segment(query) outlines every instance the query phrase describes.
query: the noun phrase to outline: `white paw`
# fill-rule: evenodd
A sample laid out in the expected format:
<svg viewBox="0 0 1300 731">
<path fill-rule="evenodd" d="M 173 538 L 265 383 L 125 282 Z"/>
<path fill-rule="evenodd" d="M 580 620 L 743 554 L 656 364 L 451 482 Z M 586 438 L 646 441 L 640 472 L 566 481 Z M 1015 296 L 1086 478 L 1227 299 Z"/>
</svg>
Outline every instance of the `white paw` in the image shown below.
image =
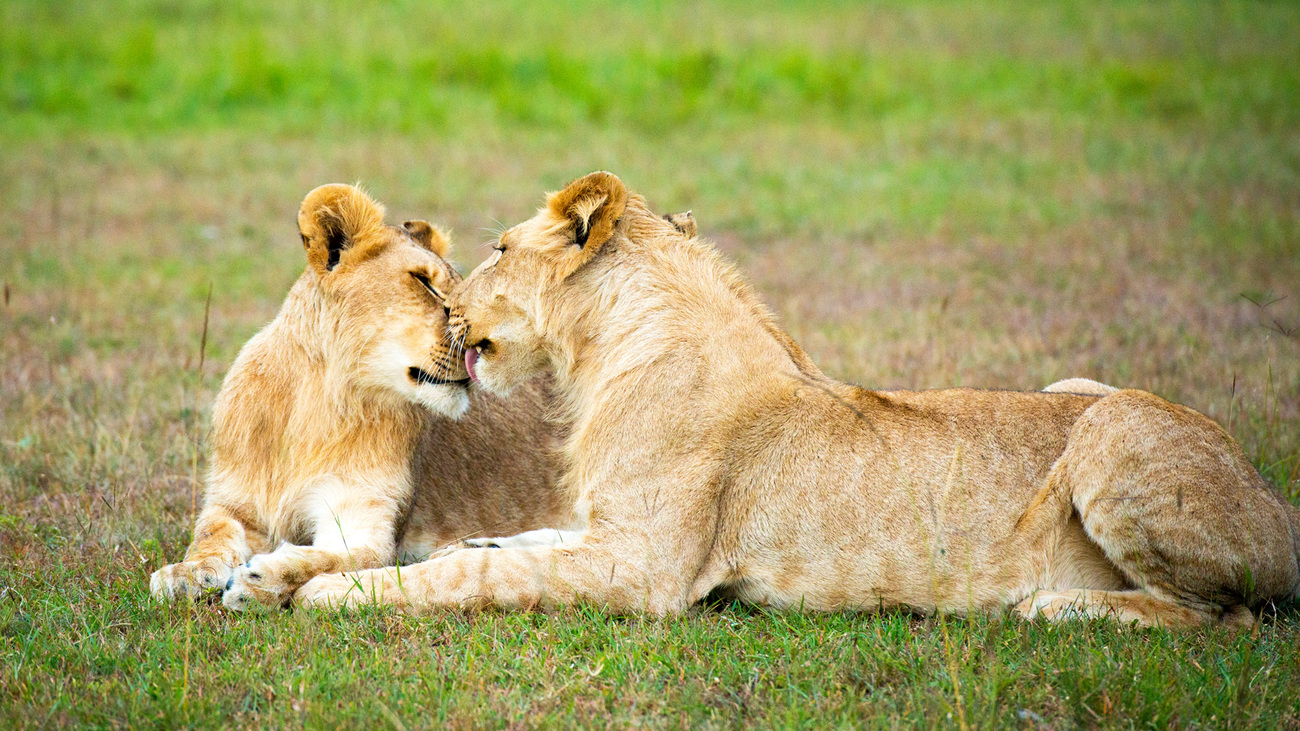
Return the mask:
<svg viewBox="0 0 1300 731">
<path fill-rule="evenodd" d="M 228 608 L 235 611 L 244 611 L 254 607 L 279 608 L 286 606 L 293 593 L 294 587 L 282 578 L 273 554 L 263 554 L 254 557 L 242 566 L 236 568 L 225 585 L 222 603 Z"/>
<path fill-rule="evenodd" d="M 177 563 L 164 566 L 152 574 L 150 581 L 150 593 L 156 600 L 165 601 L 181 597 L 196 600 L 207 594 L 215 594 L 224 588 L 233 570 L 229 565 L 219 561 L 210 559 L 202 561 Z"/>
<path fill-rule="evenodd" d="M 583 532 L 579 531 L 552 529 L 548 528 L 529 531 L 509 536 L 464 539 L 456 544 L 451 548 L 520 548 L 549 547 L 576 543 L 582 539 Z"/>
</svg>

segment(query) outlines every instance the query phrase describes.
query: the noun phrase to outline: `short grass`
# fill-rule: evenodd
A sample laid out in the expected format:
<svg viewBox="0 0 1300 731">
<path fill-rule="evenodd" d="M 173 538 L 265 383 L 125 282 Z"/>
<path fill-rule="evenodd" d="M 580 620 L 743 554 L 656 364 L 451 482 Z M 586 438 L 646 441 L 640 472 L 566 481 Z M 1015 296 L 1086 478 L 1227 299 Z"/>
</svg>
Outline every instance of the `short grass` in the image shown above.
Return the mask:
<svg viewBox="0 0 1300 731">
<path fill-rule="evenodd" d="M 92 4 L 13 0 L 0 5 L 0 707 L 0 725 L 347 727 L 652 726 L 1300 726 L 1300 612 L 1285 608 L 1253 633 L 1147 631 L 1090 622 L 1047 627 L 1003 617 L 811 616 L 718 605 L 671 620 L 615 619 L 584 609 L 554 615 L 228 614 L 214 607 L 158 607 L 147 599 L 147 574 L 186 545 L 211 398 L 238 346 L 270 317 L 303 264 L 292 217 L 303 193 L 321 182 L 361 180 L 399 216 L 430 217 L 454 229 L 463 265 L 479 261 L 489 228 L 527 218 L 543 192 L 596 167 L 615 170 L 664 212 L 693 208 L 703 230 L 749 274 L 785 325 L 831 375 L 872 386 L 1034 388 L 1076 374 L 1149 389 L 1207 412 L 1230 429 L 1265 475 L 1295 500 L 1300 490 L 1300 9 L 1291 3 L 653 3 L 479 4 L 117 0 Z"/>
</svg>

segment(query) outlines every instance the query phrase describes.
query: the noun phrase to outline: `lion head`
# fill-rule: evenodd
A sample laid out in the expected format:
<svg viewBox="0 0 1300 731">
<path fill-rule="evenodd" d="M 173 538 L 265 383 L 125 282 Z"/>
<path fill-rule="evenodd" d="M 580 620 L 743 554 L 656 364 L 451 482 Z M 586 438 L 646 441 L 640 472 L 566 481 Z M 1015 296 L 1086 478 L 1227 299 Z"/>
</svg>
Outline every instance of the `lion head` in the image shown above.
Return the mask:
<svg viewBox="0 0 1300 731">
<path fill-rule="evenodd" d="M 503 232 L 491 257 L 478 266 L 451 295 L 452 330 L 465 346 L 467 373 L 484 388 L 501 395 L 554 364 L 547 344 L 554 341 L 555 325 L 563 316 L 559 308 L 569 290 L 576 286 L 574 275 L 607 252 L 622 246 L 694 238 L 696 227 L 690 212 L 661 217 L 650 212 L 639 196 L 631 195 L 618 177 L 608 172 L 593 172 L 548 196 L 546 205 L 532 218 Z"/>
<path fill-rule="evenodd" d="M 304 276 L 314 293 L 308 326 L 323 340 L 324 351 L 339 374 L 358 387 L 372 392 L 393 394 L 454 419 L 468 408 L 468 380 L 461 352 L 447 335 L 446 293 L 459 283 L 461 277 L 445 259 L 449 249 L 448 237 L 426 221 L 412 220 L 397 226 L 384 224 L 384 208 L 356 187 L 331 183 L 309 192 L 301 206 L 297 220 L 309 267 Z"/>
</svg>

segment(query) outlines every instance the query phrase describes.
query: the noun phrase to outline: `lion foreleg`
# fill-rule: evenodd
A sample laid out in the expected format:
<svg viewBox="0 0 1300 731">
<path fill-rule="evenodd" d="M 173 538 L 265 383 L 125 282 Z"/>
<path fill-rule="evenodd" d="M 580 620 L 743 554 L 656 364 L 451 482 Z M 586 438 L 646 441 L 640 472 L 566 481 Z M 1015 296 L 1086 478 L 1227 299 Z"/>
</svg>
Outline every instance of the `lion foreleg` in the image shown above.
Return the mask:
<svg viewBox="0 0 1300 731">
<path fill-rule="evenodd" d="M 207 505 L 196 520 L 192 541 L 182 562 L 162 567 L 151 576 L 150 591 L 155 598 L 162 600 L 183 596 L 194 600 L 207 591 L 218 591 L 224 588 L 236 566 L 246 561 L 254 554 L 268 549 L 267 541 L 263 533 L 247 525 L 229 508 L 219 505 Z"/>
<path fill-rule="evenodd" d="M 612 611 L 632 611 L 663 615 L 686 609 L 686 591 L 675 571 L 654 572 L 622 551 L 612 551 L 603 546 L 580 543 L 555 547 L 509 548 L 459 551 L 415 565 L 315 577 L 298 591 L 294 601 L 303 605 L 334 608 L 373 603 L 399 606 L 414 612 L 436 608 L 475 608 L 494 607 L 508 609 L 554 608 L 587 601 Z"/>
<path fill-rule="evenodd" d="M 396 554 L 395 531 L 397 507 L 390 503 L 354 499 L 341 502 L 315 514 L 312 546 L 283 544 L 273 552 L 254 556 L 233 571 L 222 599 L 226 607 L 239 611 L 257 604 L 270 607 L 284 606 L 299 587 L 318 574 L 376 568 L 392 563 Z"/>
</svg>

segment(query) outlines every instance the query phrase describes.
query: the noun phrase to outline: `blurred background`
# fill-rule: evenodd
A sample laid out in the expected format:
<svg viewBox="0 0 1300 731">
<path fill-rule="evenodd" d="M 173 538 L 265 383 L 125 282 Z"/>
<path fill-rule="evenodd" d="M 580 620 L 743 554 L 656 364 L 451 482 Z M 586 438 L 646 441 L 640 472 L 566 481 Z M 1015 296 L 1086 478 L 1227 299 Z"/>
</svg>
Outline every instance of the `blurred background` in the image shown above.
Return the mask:
<svg viewBox="0 0 1300 731">
<path fill-rule="evenodd" d="M 451 229 L 460 265 L 476 265 L 496 230 L 530 216 L 545 192 L 595 168 L 613 170 L 662 213 L 693 209 L 701 232 L 741 266 L 786 327 L 829 375 L 873 387 L 971 386 L 1033 390 L 1072 375 L 1148 389 L 1201 410 L 1225 424 L 1268 478 L 1294 498 L 1300 490 L 1300 5 L 1281 2 L 645 2 L 342 3 L 329 0 L 105 0 L 101 2 L 0 2 L 0 479 L 0 537 L 27 573 L 82 570 L 50 563 L 67 545 L 136 592 L 138 565 L 114 557 L 128 544 L 155 563 L 182 551 L 211 398 L 237 348 L 271 317 L 304 263 L 294 221 L 301 197 L 322 182 L 360 182 L 389 208 L 391 219 L 425 217 Z"/>
</svg>

